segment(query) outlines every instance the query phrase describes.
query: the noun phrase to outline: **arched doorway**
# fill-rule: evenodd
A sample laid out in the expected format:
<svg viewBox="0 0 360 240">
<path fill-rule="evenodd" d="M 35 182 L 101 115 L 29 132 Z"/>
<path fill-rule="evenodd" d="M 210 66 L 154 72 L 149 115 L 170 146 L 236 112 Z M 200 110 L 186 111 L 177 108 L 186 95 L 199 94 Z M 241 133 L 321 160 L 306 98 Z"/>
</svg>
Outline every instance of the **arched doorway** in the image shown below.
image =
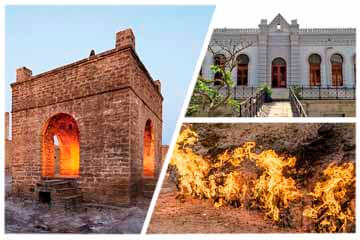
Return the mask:
<svg viewBox="0 0 360 240">
<path fill-rule="evenodd" d="M 143 176 L 148 177 L 154 177 L 155 175 L 155 148 L 154 139 L 153 126 L 151 121 L 152 120 L 148 119 L 145 126 L 144 137 L 144 141 L 143 170 Z"/>
<path fill-rule="evenodd" d="M 343 57 L 339 54 L 333 54 L 331 57 L 330 62 L 331 60 L 332 78 L 332 86 L 343 86 L 343 76 L 342 71 L 343 61 Z"/>
<path fill-rule="evenodd" d="M 286 88 L 287 84 L 286 75 L 287 74 L 286 69 L 286 63 L 284 59 L 282 58 L 275 58 L 272 63 L 272 87 L 275 88 Z"/>
<path fill-rule="evenodd" d="M 75 178 L 79 176 L 80 157 L 79 130 L 76 121 L 72 116 L 63 113 L 59 113 L 50 118 L 45 124 L 42 133 L 42 177 L 65 178 Z"/>
</svg>

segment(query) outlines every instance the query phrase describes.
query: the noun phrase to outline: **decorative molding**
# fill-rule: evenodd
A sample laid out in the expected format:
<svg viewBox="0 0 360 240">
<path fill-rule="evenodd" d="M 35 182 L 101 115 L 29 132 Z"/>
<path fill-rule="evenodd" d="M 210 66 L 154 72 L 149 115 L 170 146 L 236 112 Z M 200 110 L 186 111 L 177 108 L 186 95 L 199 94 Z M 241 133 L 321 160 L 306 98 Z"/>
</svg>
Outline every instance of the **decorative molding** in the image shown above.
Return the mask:
<svg viewBox="0 0 360 240">
<path fill-rule="evenodd" d="M 299 33 L 321 34 L 345 34 L 343 33 L 352 34 L 356 34 L 356 29 L 354 28 L 306 28 L 302 29 L 299 29 Z"/>
<path fill-rule="evenodd" d="M 354 39 L 333 39 L 330 41 L 329 42 L 329 38 L 325 39 L 308 39 L 300 38 L 299 42 L 301 46 L 354 46 L 354 48 L 356 44 L 356 40 Z"/>
<path fill-rule="evenodd" d="M 260 31 L 259 29 L 255 28 L 216 28 L 215 30 L 214 28 L 214 33 L 259 33 Z"/>
</svg>

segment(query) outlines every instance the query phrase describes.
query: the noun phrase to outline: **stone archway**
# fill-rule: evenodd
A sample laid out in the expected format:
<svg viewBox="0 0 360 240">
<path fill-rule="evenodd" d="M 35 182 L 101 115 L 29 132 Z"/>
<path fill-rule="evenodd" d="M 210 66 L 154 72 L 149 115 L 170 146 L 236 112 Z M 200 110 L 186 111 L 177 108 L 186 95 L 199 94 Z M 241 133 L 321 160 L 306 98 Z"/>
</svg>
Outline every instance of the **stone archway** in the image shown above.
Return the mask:
<svg viewBox="0 0 360 240">
<path fill-rule="evenodd" d="M 146 177 L 154 177 L 155 175 L 155 142 L 153 125 L 152 120 L 148 119 L 145 124 L 144 139 L 143 160 L 143 176 Z"/>
<path fill-rule="evenodd" d="M 42 133 L 42 158 L 41 169 L 42 177 L 59 178 L 75 178 L 79 176 L 80 158 L 79 130 L 75 119 L 70 115 L 63 113 L 59 113 L 50 118 L 44 125 Z M 55 144 L 54 139 L 57 138 L 58 142 L 59 155 L 58 160 L 55 156 Z"/>
</svg>

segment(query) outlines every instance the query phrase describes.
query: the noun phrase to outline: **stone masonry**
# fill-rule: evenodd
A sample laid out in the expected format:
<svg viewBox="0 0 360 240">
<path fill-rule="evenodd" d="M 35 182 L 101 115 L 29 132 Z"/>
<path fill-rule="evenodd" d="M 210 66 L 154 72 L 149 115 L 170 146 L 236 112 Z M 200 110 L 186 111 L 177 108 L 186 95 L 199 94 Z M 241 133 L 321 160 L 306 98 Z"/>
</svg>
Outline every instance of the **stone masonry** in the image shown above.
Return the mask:
<svg viewBox="0 0 360 240">
<path fill-rule="evenodd" d="M 12 153 L 11 151 L 12 149 L 11 140 L 9 136 L 9 112 L 5 112 L 5 135 L 4 133 L 5 141 L 5 174 L 8 175 L 10 174 L 11 170 L 11 157 Z"/>
<path fill-rule="evenodd" d="M 47 128 L 53 118 L 65 115 L 74 120 L 69 125 L 60 130 L 64 132 L 69 126 L 77 137 L 73 137 L 71 141 L 78 141 L 79 147 L 79 168 L 74 173 L 71 180 L 75 180 L 84 201 L 116 205 L 128 205 L 137 197 L 142 194 L 144 181 L 143 166 L 145 125 L 150 121 L 154 148 L 154 166 L 155 172 L 152 178 L 156 179 L 160 171 L 161 160 L 162 118 L 162 100 L 160 80 L 154 81 L 135 51 L 135 36 L 130 28 L 117 33 L 115 48 L 99 54 L 92 52 L 88 58 L 33 76 L 31 70 L 25 67 L 16 70 L 16 82 L 12 84 L 12 142 L 14 147 L 12 153 L 12 162 L 13 192 L 25 197 L 37 199 L 36 186 L 43 181 L 56 178 L 50 170 L 44 176 L 43 156 L 48 154 L 45 149 Z M 60 139 L 60 156 L 65 156 L 61 149 L 67 142 Z M 78 152 L 68 153 L 70 157 Z M 67 151 L 74 151 L 68 147 Z"/>
</svg>

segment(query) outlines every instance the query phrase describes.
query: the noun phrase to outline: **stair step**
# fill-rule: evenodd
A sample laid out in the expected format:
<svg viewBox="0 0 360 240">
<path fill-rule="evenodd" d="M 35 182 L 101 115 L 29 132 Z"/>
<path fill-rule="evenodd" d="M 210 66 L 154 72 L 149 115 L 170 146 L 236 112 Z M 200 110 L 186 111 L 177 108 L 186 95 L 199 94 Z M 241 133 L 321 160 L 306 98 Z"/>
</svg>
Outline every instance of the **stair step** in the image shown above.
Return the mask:
<svg viewBox="0 0 360 240">
<path fill-rule="evenodd" d="M 154 192 L 152 191 L 144 191 L 143 193 L 144 197 L 148 198 L 152 198 Z"/>
<path fill-rule="evenodd" d="M 65 195 L 63 194 L 67 195 L 76 194 L 78 193 L 77 188 L 63 188 L 59 189 L 56 189 L 56 193 L 60 195 Z"/>
<path fill-rule="evenodd" d="M 51 208 L 58 209 L 72 210 L 80 209 L 82 201 L 82 196 L 78 189 L 78 185 L 76 179 L 62 179 L 56 178 L 54 179 L 43 179 L 36 184 L 36 192 L 39 194 L 39 200 L 41 201 L 50 201 L 51 205 Z M 51 194 L 49 200 L 46 199 L 46 195 L 40 196 L 41 192 L 47 192 Z M 40 198 L 44 198 L 42 200 Z"/>
<path fill-rule="evenodd" d="M 293 114 L 290 102 L 288 101 L 272 101 L 274 102 L 264 104 L 260 113 L 260 116 L 267 117 L 291 117 L 294 115 Z"/>
<path fill-rule="evenodd" d="M 52 180 L 44 180 L 38 183 L 37 184 L 38 187 L 52 188 L 56 189 L 63 188 L 73 188 L 76 184 L 75 180 L 68 180 L 58 179 L 54 179 Z"/>
<path fill-rule="evenodd" d="M 81 194 L 74 194 L 76 195 L 64 196 L 59 197 L 63 200 L 67 200 L 72 199 L 81 198 Z"/>
<path fill-rule="evenodd" d="M 156 187 L 154 184 L 154 186 L 144 185 L 144 191 L 154 191 Z"/>
</svg>

